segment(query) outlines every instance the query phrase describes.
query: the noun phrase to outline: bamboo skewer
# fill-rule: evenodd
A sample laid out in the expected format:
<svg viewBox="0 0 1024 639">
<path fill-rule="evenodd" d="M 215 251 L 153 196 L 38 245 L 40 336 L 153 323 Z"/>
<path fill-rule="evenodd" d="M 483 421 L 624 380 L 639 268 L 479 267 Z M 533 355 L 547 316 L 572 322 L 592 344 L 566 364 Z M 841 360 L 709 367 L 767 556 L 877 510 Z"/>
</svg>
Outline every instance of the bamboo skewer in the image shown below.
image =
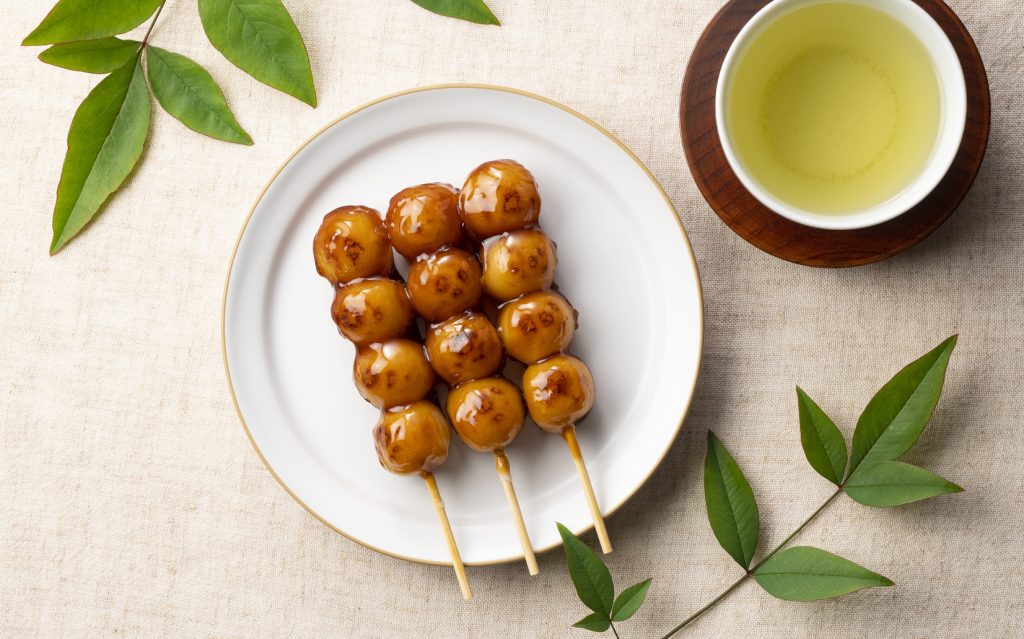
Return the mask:
<svg viewBox="0 0 1024 639">
<path fill-rule="evenodd" d="M 496 467 L 502 482 L 516 526 L 528 571 L 531 576 L 539 574 L 539 569 L 536 558 L 514 488 L 510 472 L 510 463 L 503 449 L 498 449 L 494 451 Z"/>
<path fill-rule="evenodd" d="M 465 600 L 470 600 L 473 596 L 464 565 L 462 561 L 446 511 L 434 475 L 428 472 L 422 475 L 432 499 L 437 516 L 447 541 L 454 571 Z"/>
<path fill-rule="evenodd" d="M 608 534 L 581 451 L 577 439 L 574 425 L 569 425 L 560 433 L 567 444 L 579 475 L 592 517 L 594 525 L 603 553 L 608 555 L 613 549 Z"/>
</svg>

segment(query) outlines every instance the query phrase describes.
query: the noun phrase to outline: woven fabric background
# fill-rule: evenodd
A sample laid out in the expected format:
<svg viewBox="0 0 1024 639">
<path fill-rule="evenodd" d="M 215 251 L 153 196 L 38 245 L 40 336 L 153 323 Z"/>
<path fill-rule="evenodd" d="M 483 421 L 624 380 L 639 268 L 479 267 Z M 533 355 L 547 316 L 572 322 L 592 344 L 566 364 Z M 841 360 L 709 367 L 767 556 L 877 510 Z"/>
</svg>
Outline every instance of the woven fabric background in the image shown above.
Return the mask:
<svg viewBox="0 0 1024 639">
<path fill-rule="evenodd" d="M 726 228 L 702 200 L 686 168 L 677 123 L 679 87 L 690 49 L 721 0 L 580 1 L 488 0 L 504 26 L 485 28 L 435 16 L 404 0 L 286 2 L 310 50 L 320 104 L 315 110 L 252 80 L 221 57 L 204 38 L 194 2 L 171 0 L 152 36 L 155 44 L 188 54 L 212 71 L 256 145 L 250 149 L 199 137 L 155 107 L 150 142 L 135 175 L 92 226 L 57 257 L 47 257 L 51 211 L 71 115 L 98 78 L 43 65 L 20 41 L 46 13 L 52 0 L 8 4 L 1 22 L 0 175 L 0 623 L 1 637 L 381 637 L 586 637 L 567 626 L 583 615 L 558 550 L 541 557 L 541 576 L 530 579 L 520 565 L 469 569 L 477 599 L 463 604 L 449 569 L 410 564 L 371 552 L 329 530 L 292 501 L 258 460 L 235 416 L 222 368 L 219 322 L 224 280 L 237 233 L 262 186 L 297 145 L 337 115 L 385 93 L 431 83 L 480 82 L 513 86 L 546 95 L 596 119 L 630 146 L 662 182 L 679 211 L 695 249 L 706 295 L 706 343 L 702 377 L 684 432 L 650 483 L 608 523 L 618 548 L 607 560 L 621 585 L 654 576 L 648 604 L 621 629 L 629 638 L 658 637 L 738 577 L 733 561 L 716 545 L 705 519 L 700 473 L 706 430 L 719 432 L 746 471 L 761 505 L 763 544 L 777 543 L 828 495 L 828 486 L 809 469 L 800 452 L 793 387 L 801 383 L 850 434 L 860 409 L 890 374 L 952 333 L 962 334 L 938 413 L 910 458 L 965 486 L 968 492 L 886 512 L 839 501 L 800 537 L 891 576 L 898 586 L 811 605 L 777 602 L 749 582 L 684 637 L 1024 637 L 1024 489 L 1020 478 L 1024 448 L 1024 253 L 1024 159 L 1024 14 L 1015 0 L 951 1 L 979 43 L 991 77 L 993 135 L 982 174 L 966 202 L 947 224 L 917 248 L 881 264 L 845 271 L 816 270 L 784 263 L 749 246 Z"/>
</svg>

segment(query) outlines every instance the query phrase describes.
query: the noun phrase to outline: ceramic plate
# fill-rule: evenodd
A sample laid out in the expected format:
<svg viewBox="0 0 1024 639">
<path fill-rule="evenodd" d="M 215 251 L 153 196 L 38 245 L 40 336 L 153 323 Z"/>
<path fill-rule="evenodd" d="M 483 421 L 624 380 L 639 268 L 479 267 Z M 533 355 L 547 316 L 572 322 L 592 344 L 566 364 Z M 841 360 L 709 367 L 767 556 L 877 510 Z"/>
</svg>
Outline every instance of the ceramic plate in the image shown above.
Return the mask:
<svg viewBox="0 0 1024 639">
<path fill-rule="evenodd" d="M 577 432 L 603 512 L 612 513 L 640 488 L 669 450 L 688 408 L 698 374 L 702 343 L 702 307 L 698 274 L 688 239 L 666 194 L 638 159 L 611 135 L 581 115 L 544 98 L 498 87 L 446 86 L 419 89 L 384 98 L 341 117 L 304 144 L 277 173 L 257 201 L 240 236 L 227 280 L 223 316 L 223 339 L 228 378 L 243 426 L 269 469 L 295 499 L 330 527 L 375 550 L 417 562 L 449 563 L 446 546 L 423 480 L 389 474 L 377 462 L 370 433 L 379 412 L 361 399 L 352 382 L 353 346 L 339 336 L 330 316 L 331 287 L 315 273 L 311 248 L 313 236 L 325 212 L 343 204 L 365 204 L 384 211 L 392 194 L 411 184 L 439 181 L 460 185 L 469 171 L 486 160 L 510 157 L 528 166 L 538 180 L 543 203 L 540 223 L 558 245 L 557 285 L 579 311 L 579 327 L 571 351 L 590 365 L 598 390 L 596 406 Z M 453 435 L 450 455 L 436 475 L 465 563 L 487 564 L 514 560 L 523 556 L 492 457 L 471 451 Z M 514 481 L 534 546 L 539 552 L 559 545 L 555 520 L 580 533 L 592 527 L 587 506 L 564 441 L 529 424 L 508 450 Z"/>
</svg>

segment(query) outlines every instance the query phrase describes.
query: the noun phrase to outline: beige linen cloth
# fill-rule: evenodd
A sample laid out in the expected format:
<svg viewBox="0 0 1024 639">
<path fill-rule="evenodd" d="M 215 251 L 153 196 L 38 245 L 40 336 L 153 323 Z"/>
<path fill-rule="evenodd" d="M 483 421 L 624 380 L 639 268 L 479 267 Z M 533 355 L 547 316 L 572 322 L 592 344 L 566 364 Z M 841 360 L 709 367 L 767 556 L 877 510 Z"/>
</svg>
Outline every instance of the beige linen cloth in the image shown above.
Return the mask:
<svg viewBox="0 0 1024 639">
<path fill-rule="evenodd" d="M 504 26 L 489 29 L 435 16 L 404 0 L 286 1 L 310 51 L 321 106 L 314 110 L 243 75 L 207 43 L 193 1 L 171 0 L 154 33 L 153 43 L 185 53 L 209 68 L 257 145 L 249 148 L 221 143 L 191 132 L 154 106 L 154 123 L 143 163 L 93 226 L 56 257 L 47 257 L 52 206 L 71 115 L 98 77 L 48 67 L 17 45 L 48 10 L 52 0 L 7 3 L 0 27 L 0 202 L 0 504 L 0 637 L 184 637 L 554 638 L 591 636 L 568 626 L 586 613 L 573 594 L 560 550 L 541 556 L 541 575 L 531 579 L 520 565 L 469 569 L 477 598 L 464 604 L 450 569 L 417 565 L 376 554 L 333 532 L 297 505 L 265 470 L 236 419 L 222 368 L 219 324 L 224 278 L 238 231 L 261 187 L 300 142 L 341 113 L 386 93 L 432 82 L 486 82 L 531 90 L 578 109 L 610 129 L 648 165 L 673 199 L 694 245 L 706 296 L 706 355 L 694 405 L 674 449 L 644 489 L 608 523 L 617 551 L 606 558 L 620 586 L 653 576 L 649 602 L 620 631 L 630 639 L 658 637 L 737 578 L 739 570 L 714 540 L 705 518 L 700 471 L 706 430 L 719 432 L 745 469 L 761 505 L 763 545 L 776 544 L 826 497 L 830 488 L 807 466 L 799 446 L 794 386 L 801 383 L 849 434 L 863 405 L 890 374 L 952 333 L 961 333 L 944 397 L 928 430 L 909 458 L 965 486 L 967 493 L 882 512 L 840 500 L 799 539 L 849 557 L 894 579 L 898 586 L 808 605 L 777 601 L 749 582 L 682 636 L 700 637 L 1024 637 L 1024 488 L 1024 399 L 1023 108 L 1024 15 L 1017 0 L 952 1 L 978 42 L 992 81 L 992 138 L 983 172 L 965 204 L 947 224 L 915 249 L 881 264 L 845 271 L 815 270 L 782 262 L 751 247 L 724 226 L 701 198 L 686 167 L 676 122 L 681 76 L 692 47 L 720 0 L 562 1 L 488 0 Z"/>
</svg>

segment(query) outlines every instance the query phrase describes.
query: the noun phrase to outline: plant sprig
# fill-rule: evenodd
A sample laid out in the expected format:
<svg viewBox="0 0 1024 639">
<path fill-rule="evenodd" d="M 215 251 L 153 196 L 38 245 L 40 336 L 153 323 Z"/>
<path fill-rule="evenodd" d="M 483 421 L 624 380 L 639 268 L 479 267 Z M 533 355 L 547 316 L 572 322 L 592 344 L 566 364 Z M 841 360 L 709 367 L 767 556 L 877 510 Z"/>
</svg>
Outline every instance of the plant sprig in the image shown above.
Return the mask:
<svg viewBox="0 0 1024 639">
<path fill-rule="evenodd" d="M 602 560 L 588 547 L 559 522 L 557 526 L 563 541 L 569 572 L 579 598 L 593 612 L 575 623 L 574 627 L 600 632 L 610 629 L 617 638 L 619 634 L 613 623 L 624 621 L 632 617 L 643 603 L 652 580 L 647 579 L 627 588 L 615 597 L 613 581 L 609 570 Z"/>
<path fill-rule="evenodd" d="M 191 129 L 215 139 L 250 146 L 253 140 L 237 121 L 213 76 L 195 61 L 183 55 L 151 45 L 150 38 L 168 0 L 60 0 L 21 44 L 28 46 L 51 45 L 38 56 L 43 62 L 70 70 L 106 75 L 83 101 L 72 120 L 53 215 L 53 235 L 49 253 L 57 253 L 95 217 L 112 194 L 121 188 L 139 161 L 149 133 L 152 112 L 150 90 L 165 111 Z M 299 31 L 281 0 L 196 0 L 202 25 L 210 43 L 237 67 L 259 81 L 315 107 L 317 100 L 308 53 Z M 500 24 L 482 0 L 413 0 L 418 5 L 439 14 L 481 24 Z M 116 37 L 142 25 L 147 20 L 151 22 L 141 41 Z"/>
<path fill-rule="evenodd" d="M 959 486 L 924 469 L 897 460 L 918 441 L 940 397 L 950 357 L 958 341 L 955 335 L 900 371 L 871 399 L 858 421 L 853 437 L 852 456 L 834 421 L 798 386 L 797 401 L 801 444 L 810 466 L 837 488 L 794 532 L 756 563 L 752 562 L 757 550 L 760 523 L 754 493 L 734 458 L 714 433 L 709 432 L 704 471 L 705 498 L 709 523 L 718 542 L 745 572 L 730 587 L 669 631 L 662 639 L 669 639 L 729 596 L 750 578 L 776 599 L 804 602 L 832 598 L 871 588 L 893 586 L 893 581 L 846 559 L 815 547 L 786 547 L 843 492 L 858 503 L 871 507 L 888 508 L 964 490 Z M 559 523 L 571 576 L 579 598 L 594 612 L 574 625 L 598 633 L 610 629 L 619 637 L 612 621 L 619 621 L 611 608 L 612 578 L 601 559 Z M 628 616 L 640 608 L 650 583 L 649 579 L 632 588 L 644 587 Z"/>
</svg>

